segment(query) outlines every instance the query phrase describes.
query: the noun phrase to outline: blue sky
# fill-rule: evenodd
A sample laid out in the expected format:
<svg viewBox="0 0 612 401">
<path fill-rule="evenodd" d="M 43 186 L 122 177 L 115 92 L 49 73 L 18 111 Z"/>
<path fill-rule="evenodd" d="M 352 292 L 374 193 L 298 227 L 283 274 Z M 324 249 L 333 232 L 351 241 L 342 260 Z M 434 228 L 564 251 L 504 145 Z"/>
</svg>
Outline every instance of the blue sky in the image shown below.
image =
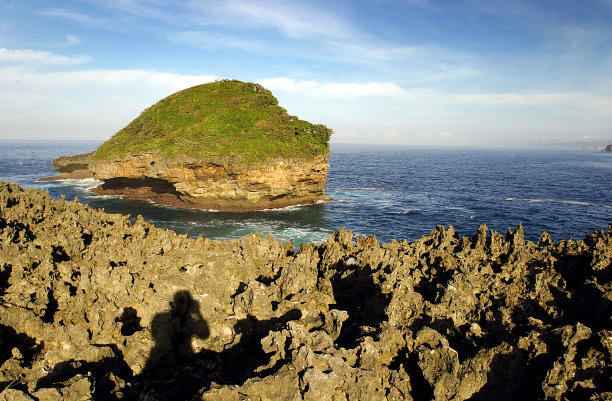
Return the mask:
<svg viewBox="0 0 612 401">
<path fill-rule="evenodd" d="M 271 90 L 289 112 L 311 122 L 326 124 L 334 130 L 333 142 L 477 146 L 541 145 L 588 140 L 612 141 L 612 0 L 503 1 L 465 0 L 299 1 L 91 0 L 0 0 L 0 139 L 107 139 L 147 107 L 177 90 L 224 77 L 260 83 Z"/>
</svg>

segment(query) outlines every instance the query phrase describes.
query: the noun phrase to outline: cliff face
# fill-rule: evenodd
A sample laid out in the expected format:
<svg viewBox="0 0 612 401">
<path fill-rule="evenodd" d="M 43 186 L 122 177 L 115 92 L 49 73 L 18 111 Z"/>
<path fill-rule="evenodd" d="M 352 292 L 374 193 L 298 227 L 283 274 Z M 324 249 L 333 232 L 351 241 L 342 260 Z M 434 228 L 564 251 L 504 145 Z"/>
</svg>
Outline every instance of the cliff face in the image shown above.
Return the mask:
<svg viewBox="0 0 612 401">
<path fill-rule="evenodd" d="M 520 227 L 503 235 L 481 226 L 473 238 L 459 238 L 452 228 L 439 227 L 418 241 L 381 244 L 373 237 L 355 239 L 352 233 L 341 229 L 320 245 L 303 244 L 300 249 L 254 234 L 228 242 L 194 239 L 119 215 L 112 215 L 72 202 L 51 200 L 47 194 L 0 182 L 0 400 L 290 400 L 609 400 L 612 379 L 612 232 L 597 231 L 580 240 L 553 241 L 545 232 L 536 244 L 525 240 Z"/>
<path fill-rule="evenodd" d="M 94 191 L 100 194 L 118 194 L 134 198 L 145 198 L 179 207 L 192 207 L 221 210 L 252 210 L 300 204 L 306 204 L 328 199 L 323 192 L 329 166 L 327 156 L 318 156 L 312 159 L 278 159 L 273 163 L 268 163 L 259 167 L 245 166 L 235 162 L 232 158 L 210 158 L 206 161 L 187 158 L 168 160 L 153 153 L 142 153 L 135 155 L 129 155 L 120 159 L 96 161 L 90 162 L 89 167 L 95 178 L 107 181 Z"/>
</svg>

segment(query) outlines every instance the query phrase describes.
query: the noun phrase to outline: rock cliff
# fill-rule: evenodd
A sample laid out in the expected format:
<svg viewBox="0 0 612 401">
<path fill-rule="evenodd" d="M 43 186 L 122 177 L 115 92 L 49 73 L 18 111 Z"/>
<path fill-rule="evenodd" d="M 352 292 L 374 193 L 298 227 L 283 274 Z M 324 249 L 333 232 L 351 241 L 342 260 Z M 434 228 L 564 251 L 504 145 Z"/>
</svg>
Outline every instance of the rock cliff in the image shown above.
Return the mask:
<svg viewBox="0 0 612 401">
<path fill-rule="evenodd" d="M 272 162 L 259 166 L 245 166 L 228 157 L 207 158 L 206 162 L 193 158 L 166 159 L 154 153 L 143 153 L 112 160 L 95 160 L 88 165 L 94 177 L 106 181 L 93 191 L 99 194 L 119 194 L 130 198 L 149 199 L 159 203 L 180 207 L 222 210 L 252 210 L 314 203 L 320 200 L 327 200 L 324 191 L 328 168 L 328 158 L 325 154 L 309 159 L 289 159 L 279 158 Z"/>
<path fill-rule="evenodd" d="M 112 215 L 72 202 L 51 200 L 46 193 L 0 182 L 0 400 L 469 400 L 609 400 L 612 396 L 612 231 L 597 231 L 580 240 L 553 241 L 545 232 L 536 244 L 525 240 L 521 227 L 502 235 L 481 226 L 473 238 L 459 238 L 452 228 L 439 227 L 416 242 L 396 241 L 380 245 L 374 237 L 354 238 L 352 233 L 341 229 L 320 245 L 304 244 L 299 249 L 256 234 L 227 242 L 188 238 L 121 215 Z"/>
</svg>

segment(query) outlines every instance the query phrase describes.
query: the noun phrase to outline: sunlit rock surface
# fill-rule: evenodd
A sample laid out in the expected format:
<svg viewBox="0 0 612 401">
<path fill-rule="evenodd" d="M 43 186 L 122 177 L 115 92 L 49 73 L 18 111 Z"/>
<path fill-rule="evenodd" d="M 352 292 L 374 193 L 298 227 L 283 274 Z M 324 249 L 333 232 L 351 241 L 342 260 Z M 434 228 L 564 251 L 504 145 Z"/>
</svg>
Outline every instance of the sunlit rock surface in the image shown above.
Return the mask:
<svg viewBox="0 0 612 401">
<path fill-rule="evenodd" d="M 137 219 L 132 225 L 126 216 L 107 214 L 73 202 L 51 200 L 46 193 L 2 182 L 0 192 L 0 399 L 22 400 L 82 399 L 109 400 L 504 400 L 526 399 L 567 400 L 606 400 L 611 398 L 612 308 L 612 232 L 597 231 L 582 240 L 554 241 L 545 233 L 537 244 L 525 240 L 520 227 L 503 235 L 481 226 L 474 238 L 459 238 L 452 228 L 439 227 L 416 242 L 396 241 L 380 245 L 374 237 L 354 238 L 352 232 L 341 230 L 320 245 L 304 244 L 299 249 L 256 234 L 226 242 L 187 238 Z"/>
</svg>

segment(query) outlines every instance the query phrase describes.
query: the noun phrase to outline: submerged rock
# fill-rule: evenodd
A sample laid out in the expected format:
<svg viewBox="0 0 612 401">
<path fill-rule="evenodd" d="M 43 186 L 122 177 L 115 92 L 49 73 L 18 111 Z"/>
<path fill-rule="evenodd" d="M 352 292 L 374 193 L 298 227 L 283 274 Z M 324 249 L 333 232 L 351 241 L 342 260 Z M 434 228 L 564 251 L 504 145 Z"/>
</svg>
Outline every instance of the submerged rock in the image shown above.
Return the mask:
<svg viewBox="0 0 612 401">
<path fill-rule="evenodd" d="M 1 397 L 13 399 L 178 400 L 338 400 L 500 400 L 525 399 L 560 400 L 603 400 L 612 398 L 612 283 L 612 232 L 597 231 L 582 240 L 555 242 L 545 233 L 537 244 L 525 240 L 521 226 L 503 236 L 482 226 L 474 238 L 459 238 L 452 228 L 439 227 L 416 242 L 396 241 L 380 245 L 374 237 L 354 238 L 352 233 L 341 229 L 320 245 L 304 244 L 296 251 L 292 245 L 256 234 L 225 242 L 188 238 L 121 215 L 111 215 L 74 202 L 54 201 L 45 193 L 3 182 L 0 186 L 0 385 Z"/>
</svg>

